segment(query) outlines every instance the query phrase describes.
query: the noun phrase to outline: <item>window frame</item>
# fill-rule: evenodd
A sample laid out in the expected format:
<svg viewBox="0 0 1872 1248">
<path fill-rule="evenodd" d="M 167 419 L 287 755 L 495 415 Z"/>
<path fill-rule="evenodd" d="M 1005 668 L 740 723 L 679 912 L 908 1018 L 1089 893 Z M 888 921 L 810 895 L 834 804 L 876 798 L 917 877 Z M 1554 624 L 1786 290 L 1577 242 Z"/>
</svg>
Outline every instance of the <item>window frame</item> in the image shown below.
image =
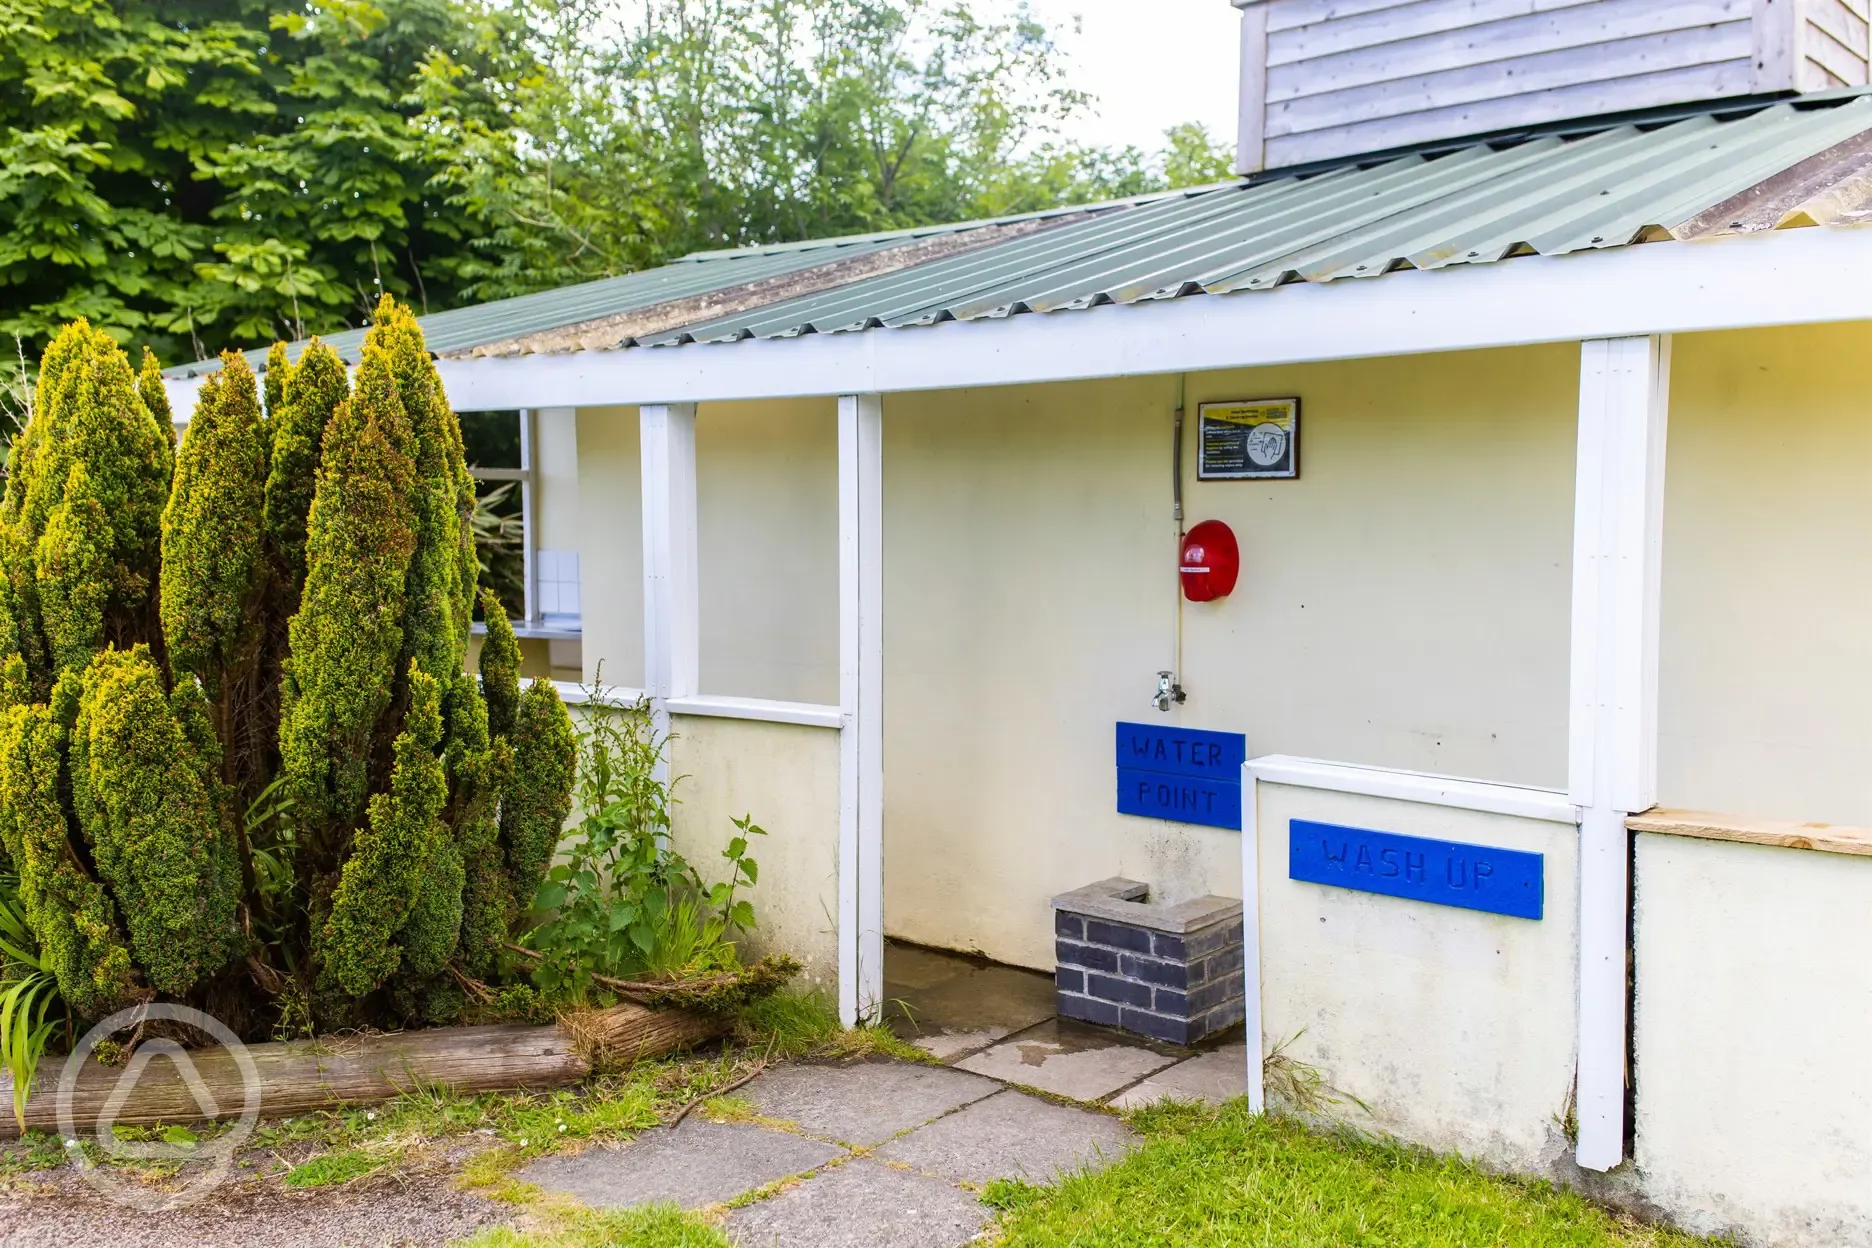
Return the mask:
<svg viewBox="0 0 1872 1248">
<path fill-rule="evenodd" d="M 520 467 L 516 468 L 469 468 L 470 476 L 477 481 L 516 482 L 520 485 L 523 571 L 523 613 L 518 622 L 530 628 L 539 626 L 543 620 L 538 609 L 538 583 L 535 493 L 537 482 L 537 467 L 534 451 L 537 436 L 536 409 L 524 408 L 517 412 L 520 425 L 519 450 Z"/>
</svg>

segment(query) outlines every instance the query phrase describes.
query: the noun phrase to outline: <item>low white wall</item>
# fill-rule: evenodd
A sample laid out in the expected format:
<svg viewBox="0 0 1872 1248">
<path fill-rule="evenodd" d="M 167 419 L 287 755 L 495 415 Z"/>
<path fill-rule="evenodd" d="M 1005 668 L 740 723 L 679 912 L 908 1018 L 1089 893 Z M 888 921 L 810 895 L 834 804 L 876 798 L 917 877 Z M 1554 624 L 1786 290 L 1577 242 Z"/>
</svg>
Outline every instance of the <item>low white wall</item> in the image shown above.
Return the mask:
<svg viewBox="0 0 1872 1248">
<path fill-rule="evenodd" d="M 836 730 L 752 721 L 678 715 L 672 717 L 671 768 L 678 780 L 672 819 L 672 843 L 710 881 L 725 877 L 722 850 L 736 833 L 731 820 L 749 814 L 769 835 L 753 838 L 748 853 L 758 861 L 759 880 L 749 895 L 760 923 L 747 944 L 753 955 L 785 951 L 804 964 L 803 982 L 835 990 L 837 978 L 836 918 L 838 911 L 839 742 Z"/>
<path fill-rule="evenodd" d="M 1645 1194 L 1670 1217 L 1695 1232 L 1733 1232 L 1745 1243 L 1776 1245 L 1872 1245 L 1872 989 L 1866 954 L 1872 947 L 1872 858 L 1641 833 L 1636 836 L 1635 967 L 1636 1164 Z"/>
<path fill-rule="evenodd" d="M 1287 1041 L 1287 1054 L 1318 1069 L 1346 1097 L 1330 1111 L 1335 1118 L 1504 1168 L 1547 1173 L 1569 1148 L 1560 1127 L 1572 1085 L 1576 1049 L 1577 829 L 1571 825 L 1263 782 L 1258 787 L 1257 809 L 1263 1021 L 1267 1044 Z M 1544 853 L 1544 918 L 1520 919 L 1288 879 L 1289 821 L 1294 817 L 1400 834 Z"/>
</svg>

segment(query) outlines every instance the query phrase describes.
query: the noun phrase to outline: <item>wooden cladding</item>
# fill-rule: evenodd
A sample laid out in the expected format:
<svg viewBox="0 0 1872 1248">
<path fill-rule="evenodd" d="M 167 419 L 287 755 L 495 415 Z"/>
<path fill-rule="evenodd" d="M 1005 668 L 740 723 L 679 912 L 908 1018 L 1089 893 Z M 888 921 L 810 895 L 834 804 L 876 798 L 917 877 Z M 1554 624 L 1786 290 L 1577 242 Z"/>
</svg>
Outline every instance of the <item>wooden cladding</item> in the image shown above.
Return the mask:
<svg viewBox="0 0 1872 1248">
<path fill-rule="evenodd" d="M 1276 167 L 1552 121 L 1663 105 L 1764 93 L 1861 85 L 1868 81 L 1868 8 L 1872 0 L 1244 0 L 1241 168 Z"/>
</svg>

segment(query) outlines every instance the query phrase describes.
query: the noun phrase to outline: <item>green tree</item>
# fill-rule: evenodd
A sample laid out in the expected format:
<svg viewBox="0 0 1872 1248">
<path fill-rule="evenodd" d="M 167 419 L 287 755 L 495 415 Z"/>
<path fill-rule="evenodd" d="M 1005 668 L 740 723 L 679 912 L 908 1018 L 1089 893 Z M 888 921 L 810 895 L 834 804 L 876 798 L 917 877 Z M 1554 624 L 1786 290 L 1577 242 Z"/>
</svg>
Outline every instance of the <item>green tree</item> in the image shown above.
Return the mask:
<svg viewBox="0 0 1872 1248">
<path fill-rule="evenodd" d="M 7 569 L 7 580 L 21 589 L 12 606 L 21 651 L 32 665 L 49 643 L 54 664 L 30 672 L 39 695 L 44 696 L 58 670 L 80 664 L 106 643 L 126 644 L 152 636 L 162 515 L 175 463 L 168 434 L 139 395 L 127 358 L 107 335 L 81 321 L 66 329 L 47 350 L 40 369 L 31 421 L 12 445 L 0 521 L 15 538 L 0 547 L 0 558 L 25 561 L 25 567 Z"/>
<path fill-rule="evenodd" d="M 331 349 L 315 339 L 307 346 L 281 386 L 280 408 L 269 410 L 270 460 L 263 507 L 266 535 L 281 562 L 280 582 L 290 596 L 285 605 L 289 613 L 298 609 L 298 586 L 304 581 L 307 525 L 320 468 L 323 437 L 334 413 L 350 392 L 346 366 Z"/>
<path fill-rule="evenodd" d="M 162 529 L 161 616 L 171 669 L 203 678 L 211 695 L 218 694 L 221 672 L 242 667 L 256 637 L 248 622 L 264 584 L 261 542 L 265 469 L 255 377 L 243 357 L 230 351 L 222 356 L 222 368 L 203 383 L 187 437 L 181 445 Z"/>
<path fill-rule="evenodd" d="M 1227 144 L 1212 137 L 1204 126 L 1194 121 L 1174 126 L 1165 132 L 1165 148 L 1162 159 L 1164 185 L 1170 188 L 1201 185 L 1225 180 L 1233 174 L 1234 152 Z"/>
<path fill-rule="evenodd" d="M 167 357 L 195 358 L 369 323 L 379 296 L 390 292 L 425 311 L 642 269 L 689 251 L 959 220 L 1092 201 L 1211 179 L 1226 171 L 1226 153 L 1195 126 L 1174 128 L 1161 155 L 1068 142 L 1062 123 L 1093 106 L 1046 30 L 1024 11 L 986 21 L 964 0 L 658 0 L 625 22 L 613 0 L 0 0 L 0 329 L 40 344 L 57 325 L 82 316 L 120 343 L 145 342 Z M 289 371 L 268 367 L 265 436 Z"/>
<path fill-rule="evenodd" d="M 527 76 L 533 64 L 521 10 L 481 0 L 7 0 L 0 8 L 0 330 L 43 342 L 60 323 L 83 316 L 121 341 L 149 341 L 164 355 L 203 358 L 221 349 L 361 324 L 384 290 L 439 307 L 458 297 L 460 269 L 479 234 L 429 188 L 436 174 L 414 85 L 436 55 L 464 68 L 454 104 L 461 115 L 499 122 L 496 102 Z"/>
<path fill-rule="evenodd" d="M 133 998 L 138 988 L 117 908 L 102 886 L 87 872 L 74 852 L 59 790 L 68 732 L 47 705 L 14 705 L 0 719 L 0 842 L 19 877 L 23 909 L 69 1008 L 81 1017 L 101 1017 Z"/>
<path fill-rule="evenodd" d="M 223 819 L 226 807 L 214 778 L 180 721 L 195 711 L 193 681 L 166 695 L 161 675 L 145 648 L 106 651 L 86 668 L 70 751 L 73 805 L 102 882 L 118 902 L 136 964 L 157 992 L 183 994 L 222 965 L 236 948 L 234 918 L 239 876 L 230 869 L 236 851 Z"/>
<path fill-rule="evenodd" d="M 311 871 L 329 870 L 325 859 L 341 850 L 344 836 L 363 819 L 370 791 L 371 742 L 400 682 L 398 658 L 402 650 L 405 582 L 417 537 L 409 515 L 412 489 L 411 436 L 388 354 L 372 342 L 359 365 L 355 393 L 339 405 L 324 436 L 318 486 L 308 519 L 307 572 L 300 609 L 291 621 L 283 691 L 280 737 L 285 781 L 295 803 L 295 817 Z"/>
<path fill-rule="evenodd" d="M 504 734 L 490 738 L 487 694 L 462 667 L 476 564 L 463 556 L 472 502 L 458 428 L 411 312 L 386 299 L 366 340 L 353 392 L 332 353 L 315 345 L 283 375 L 273 419 L 261 420 L 258 382 L 237 354 L 206 384 L 160 497 L 145 498 L 152 472 L 170 462 L 161 422 L 138 395 L 123 351 L 82 322 L 59 334 L 42 363 L 41 401 L 14 449 L 0 527 L 0 861 L 17 871 L 26 916 L 72 1010 L 81 1017 L 154 996 L 203 1002 L 258 1034 L 312 1004 L 322 1024 L 449 1020 L 463 1003 L 457 974 L 498 975 L 497 955 L 544 870 L 570 802 L 571 720 L 549 682 L 518 691 L 514 643 L 499 607 L 486 679 Z M 148 551 L 148 502 L 162 519 L 155 553 Z M 310 494 L 279 470 L 314 475 Z M 271 466 L 263 426 L 276 425 Z"/>
<path fill-rule="evenodd" d="M 474 299 L 504 296 L 630 271 L 691 251 L 969 219 L 1136 194 L 1211 178 L 1212 160 L 1194 161 L 1191 127 L 1178 127 L 1170 155 L 1158 162 L 1135 149 L 1109 150 L 1066 141 L 1062 123 L 1092 106 L 1045 28 L 1023 10 L 1004 20 L 983 21 L 969 4 L 925 0 L 678 0 L 645 6 L 635 22 L 622 25 L 604 0 L 539 4 L 532 23 L 542 72 L 495 115 L 477 107 L 472 72 L 443 55 L 432 59 L 418 85 L 449 201 L 488 229 L 465 272 Z"/>
<path fill-rule="evenodd" d="M 441 813 L 448 794 L 442 766 L 435 752 L 442 736 L 438 683 L 412 663 L 409 673 L 410 705 L 405 728 L 395 739 L 393 774 L 389 791 L 371 796 L 367 824 L 357 835 L 354 850 L 344 861 L 327 920 L 319 927 L 314 948 L 330 981 L 358 996 L 374 990 L 399 968 L 404 952 L 393 938 L 408 920 L 422 892 L 426 871 L 442 833 Z M 422 949 L 431 974 L 440 969 L 452 949 Z M 457 902 L 459 908 L 460 879 L 454 879 Z"/>
</svg>

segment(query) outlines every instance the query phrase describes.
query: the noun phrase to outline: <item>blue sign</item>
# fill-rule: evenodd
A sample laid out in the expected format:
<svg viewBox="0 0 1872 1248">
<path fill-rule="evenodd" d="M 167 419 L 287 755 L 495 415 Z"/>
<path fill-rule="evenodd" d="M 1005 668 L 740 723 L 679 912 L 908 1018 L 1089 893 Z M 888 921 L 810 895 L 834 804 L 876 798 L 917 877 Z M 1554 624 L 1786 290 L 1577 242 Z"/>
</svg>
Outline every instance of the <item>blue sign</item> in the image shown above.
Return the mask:
<svg viewBox="0 0 1872 1248">
<path fill-rule="evenodd" d="M 1240 830 L 1242 824 L 1241 769 L 1246 757 L 1245 737 L 1239 734 L 1121 722 L 1116 728 L 1117 806 L 1118 813 Z"/>
<path fill-rule="evenodd" d="M 1241 769 L 1247 758 L 1244 735 L 1194 729 L 1121 722 L 1116 725 L 1116 764 L 1120 768 L 1216 779 L 1240 785 Z"/>
<path fill-rule="evenodd" d="M 1302 820 L 1291 819 L 1289 873 L 1291 879 L 1534 920 L 1544 917 L 1544 860 L 1541 854 L 1480 845 L 1440 841 Z"/>
<path fill-rule="evenodd" d="M 1117 811 L 1124 814 L 1239 830 L 1242 825 L 1242 791 L 1240 785 L 1171 774 L 1120 768 L 1118 774 Z"/>
</svg>

